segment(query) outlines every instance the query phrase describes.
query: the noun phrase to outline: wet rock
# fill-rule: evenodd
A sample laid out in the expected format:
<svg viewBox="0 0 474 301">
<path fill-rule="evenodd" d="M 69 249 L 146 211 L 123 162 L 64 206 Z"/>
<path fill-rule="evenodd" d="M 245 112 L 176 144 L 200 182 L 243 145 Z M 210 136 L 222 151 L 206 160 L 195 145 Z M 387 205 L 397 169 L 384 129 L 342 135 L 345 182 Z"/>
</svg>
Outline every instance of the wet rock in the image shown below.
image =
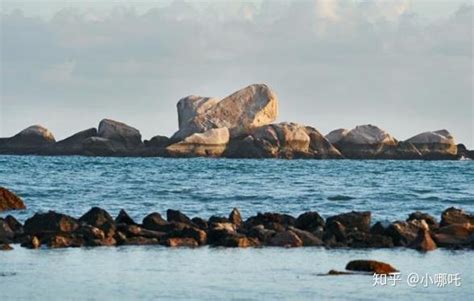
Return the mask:
<svg viewBox="0 0 474 301">
<path fill-rule="evenodd" d="M 433 240 L 429 232 L 430 231 L 428 231 L 424 229 L 420 229 L 417 236 L 413 242 L 409 245 L 409 247 L 417 250 L 425 252 L 435 250 L 437 247 L 436 243 Z"/>
<path fill-rule="evenodd" d="M 195 217 L 190 220 L 194 223 L 193 224 L 197 227 L 202 230 L 207 230 L 208 228 L 208 223 L 204 219 L 197 217 Z"/>
<path fill-rule="evenodd" d="M 266 229 L 267 227 L 268 229 L 271 224 L 279 224 L 285 227 L 290 226 L 294 226 L 296 218 L 286 214 L 272 213 L 258 213 L 257 216 L 250 217 L 250 218 L 245 221 L 245 227 L 250 228 L 257 225 L 264 225 Z"/>
<path fill-rule="evenodd" d="M 406 221 L 408 222 L 414 220 L 420 220 L 418 221 L 424 220 L 428 225 L 430 230 L 438 229 L 439 225 L 436 219 L 436 218 L 426 213 L 424 213 L 417 211 L 418 212 L 411 213 L 407 219 Z"/>
<path fill-rule="evenodd" d="M 0 218 L 0 243 L 11 243 L 14 237 L 14 233 L 13 231 L 8 224 L 3 218 Z"/>
<path fill-rule="evenodd" d="M 9 244 L 4 243 L 0 243 L 0 251 L 8 251 L 13 250 L 13 246 L 12 248 Z"/>
<path fill-rule="evenodd" d="M 367 233 L 365 232 L 353 232 L 348 232 L 346 239 L 347 246 L 351 248 L 390 248 L 394 247 L 394 244 L 392 238 L 384 235 Z"/>
<path fill-rule="evenodd" d="M 190 218 L 181 212 L 176 210 L 168 209 L 167 212 L 167 221 L 170 222 L 175 222 L 182 223 L 194 226 Z"/>
<path fill-rule="evenodd" d="M 198 245 L 197 241 L 192 238 L 170 238 L 165 241 L 165 245 L 171 247 L 189 247 L 191 248 L 198 247 Z"/>
<path fill-rule="evenodd" d="M 112 237 L 115 232 L 115 223 L 113 219 L 109 213 L 105 210 L 101 208 L 97 207 L 92 207 L 89 211 L 79 218 L 79 222 L 84 223 L 91 225 L 100 229 L 105 233 L 106 237 Z"/>
<path fill-rule="evenodd" d="M 185 237 L 192 238 L 197 241 L 199 245 L 205 245 L 207 242 L 207 233 L 204 231 L 200 229 L 193 227 L 187 227 L 181 231 L 180 237 Z"/>
<path fill-rule="evenodd" d="M 99 123 L 98 132 L 98 136 L 115 142 L 127 149 L 139 147 L 142 145 L 141 136 L 140 132 L 136 129 L 124 123 L 108 119 L 104 119 Z"/>
<path fill-rule="evenodd" d="M 163 220 L 162 216 L 158 213 L 155 212 L 148 215 L 143 219 L 142 223 L 144 228 L 151 230 L 160 231 L 164 231 L 165 227 L 169 224 L 168 223 L 164 218 Z"/>
<path fill-rule="evenodd" d="M 262 225 L 258 225 L 253 227 L 248 231 L 248 236 L 254 238 L 256 238 L 260 241 L 266 244 L 268 244 L 272 237 L 276 235 L 276 231 L 267 229 Z"/>
<path fill-rule="evenodd" d="M 273 246 L 284 247 L 299 247 L 303 246 L 303 241 L 292 231 L 286 231 L 278 233 L 275 236 L 270 239 L 269 244 L 269 245 Z"/>
<path fill-rule="evenodd" d="M 288 230 L 289 230 L 293 232 L 300 238 L 303 243 L 303 246 L 307 247 L 308 246 L 320 246 L 324 245 L 322 240 L 311 233 L 310 232 L 295 228 L 289 225 Z"/>
<path fill-rule="evenodd" d="M 22 243 L 21 246 L 26 248 L 33 249 L 38 249 L 41 245 L 41 241 L 36 236 L 32 236 L 29 240 Z"/>
<path fill-rule="evenodd" d="M 76 247 L 80 247 L 84 245 L 84 240 L 70 234 L 62 234 L 60 235 L 54 235 L 46 239 L 46 242 L 49 248 L 61 248 Z"/>
<path fill-rule="evenodd" d="M 346 266 L 346 270 L 364 272 L 370 272 L 376 274 L 387 274 L 394 273 L 398 272 L 398 270 L 392 266 L 390 264 L 373 260 L 353 260 L 355 261 L 350 261 Z"/>
<path fill-rule="evenodd" d="M 227 237 L 231 236 L 237 233 L 236 231 L 236 227 L 234 224 L 230 223 L 216 223 L 218 224 L 213 224 L 211 229 L 209 230 L 208 235 L 208 243 L 212 245 L 216 245 L 219 246 L 224 245 L 224 243 Z"/>
<path fill-rule="evenodd" d="M 346 227 L 340 222 L 336 220 L 335 221 L 327 222 L 325 231 L 323 236 L 323 240 L 328 244 L 336 246 L 338 246 L 333 244 L 333 243 L 337 242 L 341 242 L 345 243 L 347 238 Z"/>
<path fill-rule="evenodd" d="M 142 236 L 148 238 L 155 238 L 159 240 L 166 236 L 166 233 L 164 232 L 149 230 L 141 227 L 137 225 L 127 225 L 124 230 L 128 237 L 129 236 Z"/>
<path fill-rule="evenodd" d="M 104 232 L 100 229 L 96 227 L 90 225 L 84 224 L 82 224 L 76 232 L 78 234 L 86 240 L 86 241 L 90 241 L 98 239 L 101 240 L 105 238 L 106 236 Z"/>
<path fill-rule="evenodd" d="M 474 227 L 474 215 L 466 213 L 461 209 L 457 209 L 457 208 L 452 207 L 447 209 L 442 213 L 440 226 L 442 227 L 454 224 L 465 224 L 467 223 Z"/>
<path fill-rule="evenodd" d="M 365 212 L 361 212 L 351 211 L 353 212 L 341 214 L 327 218 L 326 225 L 328 225 L 336 221 L 340 223 L 347 229 L 355 229 L 359 231 L 366 232 L 370 232 L 371 216 L 371 212 L 367 211 Z"/>
<path fill-rule="evenodd" d="M 24 230 L 26 234 L 33 235 L 38 235 L 40 236 L 45 234 L 60 233 L 67 233 L 74 232 L 79 226 L 78 221 L 70 216 L 59 213 L 52 211 L 45 213 L 37 213 L 32 217 L 26 220 L 24 226 Z"/>
<path fill-rule="evenodd" d="M 376 222 L 370 229 L 370 233 L 372 234 L 379 235 L 384 235 L 386 232 L 387 227 L 384 223 L 380 222 Z"/>
<path fill-rule="evenodd" d="M 463 224 L 451 224 L 447 226 L 442 227 L 436 230 L 433 234 L 433 239 L 439 247 L 454 248 L 462 248 L 467 246 L 472 243 L 473 239 L 472 235 L 474 232 L 474 228 L 468 223 Z"/>
<path fill-rule="evenodd" d="M 311 232 L 317 231 L 319 227 L 320 227 L 324 228 L 325 224 L 325 222 L 323 218 L 316 212 L 306 212 L 302 214 L 295 220 L 295 227 L 300 229 L 303 230 Z"/>
<path fill-rule="evenodd" d="M 397 221 L 391 224 L 387 229 L 385 234 L 393 239 L 395 246 L 407 246 L 413 243 L 417 237 L 419 230 L 429 230 L 429 227 L 425 220 L 412 220 L 408 222 L 401 221 Z"/>
<path fill-rule="evenodd" d="M 92 240 L 87 242 L 87 246 L 89 246 L 100 247 L 98 246 L 107 247 L 116 246 L 117 244 L 115 237 L 109 236 L 102 239 L 98 239 Z"/>
<path fill-rule="evenodd" d="M 232 137 L 243 135 L 256 127 L 271 123 L 276 119 L 278 112 L 278 102 L 277 97 L 273 91 L 267 86 L 263 84 L 255 84 L 240 90 L 212 105 L 201 113 L 197 114 L 197 110 L 190 110 L 194 113 L 188 115 L 180 113 L 178 114 L 183 117 L 179 131 L 175 133 L 171 139 L 174 141 L 179 141 L 195 133 L 202 133 L 214 128 L 228 128 Z M 178 112 L 185 111 L 178 108 Z"/>
<path fill-rule="evenodd" d="M 115 223 L 118 224 L 137 225 L 137 224 L 128 214 L 124 209 L 121 209 L 118 215 L 115 219 Z"/>
<path fill-rule="evenodd" d="M 260 246 L 260 244 L 258 240 L 254 238 L 250 238 L 245 236 L 246 235 L 238 234 L 234 234 L 236 235 L 231 235 L 227 237 L 224 241 L 223 246 L 228 247 L 246 248 L 251 247 L 256 247 Z"/>
<path fill-rule="evenodd" d="M 231 223 L 231 222 L 228 218 L 220 216 L 219 216 L 214 215 L 210 217 L 208 221 L 208 224 L 213 225 L 211 224 L 226 223 Z"/>
<path fill-rule="evenodd" d="M 22 199 L 9 190 L 3 187 L 0 187 L 0 212 L 6 210 L 25 209 L 26 207 Z"/>
<path fill-rule="evenodd" d="M 327 274 L 321 275 L 319 276 L 327 276 L 325 275 L 329 276 L 344 275 L 354 275 L 354 273 L 350 272 L 340 271 L 334 270 L 330 270 Z"/>
<path fill-rule="evenodd" d="M 5 222 L 9 225 L 10 229 L 15 232 L 15 235 L 22 234 L 23 234 L 24 230 L 23 229 L 23 225 L 14 217 L 10 215 L 7 215 L 5 218 Z"/>
<path fill-rule="evenodd" d="M 237 226 L 240 226 L 242 222 L 242 219 L 240 211 L 236 208 L 234 208 L 229 215 L 229 221 Z"/>
<path fill-rule="evenodd" d="M 121 241 L 120 245 L 156 245 L 160 243 L 160 242 L 158 239 L 154 238 L 148 238 L 140 236 L 134 236 L 132 237 L 128 237 L 124 240 L 126 241 Z"/>
</svg>

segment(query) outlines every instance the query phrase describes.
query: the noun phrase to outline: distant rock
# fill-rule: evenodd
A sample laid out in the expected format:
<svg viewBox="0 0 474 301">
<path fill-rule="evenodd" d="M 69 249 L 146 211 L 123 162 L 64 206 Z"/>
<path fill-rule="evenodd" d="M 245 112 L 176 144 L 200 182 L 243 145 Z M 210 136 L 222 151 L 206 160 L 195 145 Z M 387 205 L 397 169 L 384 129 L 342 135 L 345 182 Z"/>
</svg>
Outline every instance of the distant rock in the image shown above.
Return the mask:
<svg viewBox="0 0 474 301">
<path fill-rule="evenodd" d="M 203 133 L 196 133 L 186 137 L 183 141 L 171 145 L 166 148 L 166 150 L 170 156 L 177 157 L 193 157 L 197 156 L 216 157 L 220 157 L 226 149 L 230 137 L 229 130 L 225 127 L 223 128 L 211 129 Z"/>
<path fill-rule="evenodd" d="M 85 155 L 96 156 L 113 156 L 117 154 L 122 149 L 119 147 L 117 147 L 115 143 L 109 139 L 104 138 L 100 137 L 91 137 L 84 140 L 82 144 L 83 146 L 83 151 Z"/>
<path fill-rule="evenodd" d="M 203 104 L 194 108 L 180 110 L 180 124 L 182 127 L 170 138 L 174 141 L 179 141 L 195 133 L 202 133 L 214 128 L 228 128 L 230 132 L 231 137 L 236 137 L 247 133 L 254 128 L 271 123 L 276 119 L 278 112 L 278 100 L 276 95 L 267 85 L 261 84 L 253 84 L 228 96 L 215 104 L 209 100 L 201 102 L 210 107 L 199 113 L 199 109 L 203 108 Z M 199 101 L 186 101 L 192 104 L 199 103 Z M 186 118 L 192 117 L 188 122 Z M 182 106 L 188 107 L 186 104 Z"/>
<path fill-rule="evenodd" d="M 89 138 L 97 136 L 98 132 L 96 128 L 91 128 L 79 132 L 63 140 L 57 142 L 49 148 L 48 154 L 61 155 L 79 155 L 83 154 L 84 150 L 84 141 Z"/>
<path fill-rule="evenodd" d="M 138 147 L 142 145 L 141 135 L 138 130 L 124 123 L 108 119 L 103 119 L 99 124 L 98 132 L 98 136 L 102 138 L 108 139 L 120 145 L 127 149 L 134 148 Z"/>
<path fill-rule="evenodd" d="M 0 138 L 0 153 L 25 154 L 33 154 L 37 153 L 43 149 L 55 143 L 55 139 L 53 134 L 47 129 L 39 125 L 33 125 L 23 130 L 19 133 L 12 137 L 8 138 Z"/>
<path fill-rule="evenodd" d="M 162 148 L 166 147 L 170 145 L 171 141 L 168 137 L 159 135 L 156 135 L 149 140 L 145 140 L 144 143 L 146 147 L 155 148 Z"/>
<path fill-rule="evenodd" d="M 458 149 L 453 136 L 446 130 L 441 130 L 430 132 L 426 132 L 422 133 L 410 138 L 405 142 L 412 143 L 421 153 L 424 159 L 455 159 L 457 154 Z"/>
<path fill-rule="evenodd" d="M 400 143 L 390 134 L 376 126 L 368 124 L 370 125 L 360 125 L 349 131 L 342 129 L 337 130 L 332 132 L 327 135 L 333 142 L 334 146 L 341 152 L 344 157 L 351 159 L 421 159 L 421 153 L 417 150 L 415 146 L 409 143 Z"/>
<path fill-rule="evenodd" d="M 190 95 L 179 100 L 177 104 L 178 116 L 179 125 L 179 129 L 185 128 L 191 121 L 194 118 L 198 115 L 205 113 L 209 109 L 218 103 L 221 100 L 218 98 L 209 97 L 205 97 Z"/>
<path fill-rule="evenodd" d="M 15 195 L 14 193 L 3 187 L 0 187 L 0 212 L 6 210 L 25 209 L 26 207 L 22 199 Z"/>
<path fill-rule="evenodd" d="M 240 158 L 316 158 L 320 159 L 331 158 L 342 158 L 340 152 L 323 136 L 314 128 L 293 123 L 285 123 L 265 125 L 254 129 L 248 136 L 232 140 L 226 154 L 227 157 Z"/>
</svg>

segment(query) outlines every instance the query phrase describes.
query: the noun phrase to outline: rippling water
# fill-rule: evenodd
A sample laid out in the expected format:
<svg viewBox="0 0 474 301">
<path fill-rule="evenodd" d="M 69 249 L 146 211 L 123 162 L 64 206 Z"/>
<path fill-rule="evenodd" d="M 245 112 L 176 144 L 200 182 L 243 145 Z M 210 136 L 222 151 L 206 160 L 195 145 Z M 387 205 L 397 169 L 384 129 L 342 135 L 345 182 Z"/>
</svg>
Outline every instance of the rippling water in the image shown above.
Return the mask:
<svg viewBox="0 0 474 301">
<path fill-rule="evenodd" d="M 226 215 L 237 206 L 245 217 L 261 212 L 283 212 L 296 215 L 309 210 L 316 210 L 325 216 L 355 210 L 371 210 L 374 220 L 405 219 L 410 212 L 420 210 L 438 216 L 446 207 L 455 206 L 474 212 L 474 165 L 472 161 L 433 161 L 253 160 L 134 158 L 43 157 L 32 156 L 0 156 L 0 185 L 10 188 L 25 200 L 29 209 L 12 213 L 22 221 L 37 211 L 55 210 L 79 217 L 92 206 L 100 206 L 114 215 L 122 208 L 139 221 L 147 214 L 154 211 L 164 213 L 167 208 L 179 209 L 191 216 Z M 0 300 L 23 299 L 96 299 L 100 300 L 161 299 L 285 299 L 346 299 L 350 297 L 366 300 L 393 297 L 400 299 L 426 298 L 444 300 L 468 299 L 474 285 L 472 252 L 439 250 L 424 255 L 411 250 L 327 250 L 319 248 L 226 250 L 209 248 L 172 250 L 161 247 L 134 247 L 52 250 L 27 250 L 15 245 L 16 251 L 0 252 Z M 317 273 L 323 273 L 332 268 L 343 269 L 347 261 L 359 258 L 386 260 L 400 268 L 405 275 L 410 272 L 429 273 L 462 273 L 463 287 L 433 288 L 412 288 L 408 286 L 373 288 L 371 276 L 318 277 Z"/>
</svg>

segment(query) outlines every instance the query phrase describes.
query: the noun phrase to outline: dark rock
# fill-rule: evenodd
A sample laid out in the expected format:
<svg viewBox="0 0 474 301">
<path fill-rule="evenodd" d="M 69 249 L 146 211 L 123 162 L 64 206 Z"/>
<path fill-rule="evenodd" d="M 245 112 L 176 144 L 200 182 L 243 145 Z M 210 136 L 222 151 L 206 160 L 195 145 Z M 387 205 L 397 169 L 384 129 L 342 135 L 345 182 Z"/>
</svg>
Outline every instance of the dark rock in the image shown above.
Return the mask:
<svg viewBox="0 0 474 301">
<path fill-rule="evenodd" d="M 109 213 L 105 210 L 97 207 L 92 207 L 89 211 L 79 218 L 79 222 L 85 223 L 91 225 L 100 229 L 104 232 L 106 237 L 112 237 L 115 232 L 115 223 L 113 219 Z"/>
<path fill-rule="evenodd" d="M 474 227 L 474 215 L 466 213 L 461 209 L 457 209 L 457 208 L 452 207 L 447 209 L 442 213 L 440 226 L 443 227 L 448 225 L 457 224 L 465 224 L 465 223 L 469 224 Z"/>
<path fill-rule="evenodd" d="M 298 235 L 291 231 L 286 231 L 278 233 L 275 236 L 270 239 L 269 244 L 269 245 L 273 246 L 284 247 L 299 247 L 303 246 L 303 242 L 298 236 Z"/>
<path fill-rule="evenodd" d="M 197 241 L 192 238 L 170 238 L 165 241 L 165 245 L 171 247 L 192 247 L 190 248 L 198 247 L 198 245 Z"/>
<path fill-rule="evenodd" d="M 9 244 L 5 243 L 0 243 L 0 251 L 8 251 L 13 250 L 13 246 L 12 248 Z"/>
<path fill-rule="evenodd" d="M 11 243 L 14 237 L 14 233 L 13 231 L 8 224 L 3 218 L 0 218 L 0 243 Z"/>
<path fill-rule="evenodd" d="M 370 229 L 370 233 L 373 234 L 380 235 L 384 235 L 387 227 L 381 222 L 376 222 Z"/>
<path fill-rule="evenodd" d="M 435 250 L 437 247 L 436 243 L 435 243 L 431 237 L 430 232 L 424 229 L 420 229 L 417 236 L 413 242 L 409 245 L 409 247 L 417 250 L 425 252 Z"/>
<path fill-rule="evenodd" d="M 14 193 L 3 187 L 0 187 L 0 211 L 8 210 L 21 209 L 25 209 L 26 207 L 22 199 L 15 195 Z"/>
<path fill-rule="evenodd" d="M 183 228 L 183 230 L 170 233 L 170 236 L 173 237 L 188 238 L 192 238 L 196 241 L 197 241 L 199 245 L 203 245 L 207 243 L 207 233 L 204 231 L 200 229 L 193 227 L 188 227 L 190 226 Z"/>
<path fill-rule="evenodd" d="M 98 132 L 98 136 L 109 140 L 119 144 L 126 149 L 136 148 L 142 146 L 141 136 L 140 132 L 136 129 L 124 123 L 108 119 L 104 119 L 99 123 Z"/>
<path fill-rule="evenodd" d="M 303 243 L 303 246 L 320 246 L 324 245 L 322 240 L 311 233 L 310 232 L 295 228 L 291 226 L 287 229 L 293 232 L 300 238 Z"/>
<path fill-rule="evenodd" d="M 228 218 L 220 216 L 218 216 L 212 215 L 208 220 L 208 224 L 213 225 L 211 224 L 224 223 L 230 223 L 230 220 Z"/>
<path fill-rule="evenodd" d="M 124 209 L 121 209 L 118 215 L 115 219 L 115 223 L 118 224 L 137 225 L 137 224 L 128 214 Z"/>
<path fill-rule="evenodd" d="M 11 230 L 15 232 L 15 235 L 20 235 L 24 233 L 23 225 L 14 217 L 10 215 L 9 215 L 5 217 L 5 221 L 9 226 Z"/>
<path fill-rule="evenodd" d="M 63 234 L 59 235 L 54 235 L 50 237 L 47 238 L 46 242 L 49 248 L 61 248 L 76 247 L 80 247 L 84 245 L 84 240 L 80 238 L 74 236 L 70 234 Z"/>
<path fill-rule="evenodd" d="M 223 246 L 228 247 L 246 248 L 251 247 L 257 247 L 260 245 L 259 241 L 255 238 L 251 238 L 244 236 L 246 235 L 239 234 L 235 234 L 227 237 L 224 241 Z"/>
<path fill-rule="evenodd" d="M 345 242 L 347 237 L 346 228 L 341 222 L 337 221 L 331 221 L 326 224 L 326 228 L 323 236 L 323 240 L 326 242 L 331 241 L 331 240 L 337 242 Z"/>
<path fill-rule="evenodd" d="M 190 218 L 184 214 L 179 211 L 170 209 L 168 209 L 167 212 L 167 221 L 170 222 L 175 222 L 182 223 L 194 226 Z"/>
<path fill-rule="evenodd" d="M 395 246 L 407 246 L 413 243 L 417 237 L 420 229 L 429 230 L 427 223 L 423 220 L 413 220 L 408 222 L 401 221 L 397 221 L 391 224 L 387 229 L 385 234 L 393 239 Z"/>
<path fill-rule="evenodd" d="M 22 131 L 14 136 L 9 138 L 0 138 L 0 153 L 7 154 L 35 154 L 39 153 L 46 148 L 51 145 L 55 143 L 55 139 L 53 135 L 50 131 L 43 127 L 39 125 L 35 125 L 27 128 Z"/>
<path fill-rule="evenodd" d="M 238 226 L 242 223 L 242 219 L 240 211 L 236 208 L 234 208 L 229 215 L 229 218 L 228 218 L 230 222 Z"/>
<path fill-rule="evenodd" d="M 192 221 L 196 226 L 202 230 L 207 230 L 208 228 L 208 223 L 204 219 L 197 217 L 193 218 L 192 218 L 191 222 Z"/>
<path fill-rule="evenodd" d="M 83 237 L 86 241 L 90 241 L 98 239 L 99 240 L 105 239 L 106 236 L 104 232 L 100 229 L 94 226 L 84 224 L 80 226 L 78 230 L 76 230 L 76 233 Z"/>
<path fill-rule="evenodd" d="M 128 237 L 124 240 L 126 241 L 121 242 L 121 245 L 156 245 L 160 243 L 160 242 L 158 239 L 154 238 L 148 238 L 140 236 L 134 236 L 132 237 Z"/>
<path fill-rule="evenodd" d="M 336 221 L 341 223 L 346 229 L 356 229 L 359 231 L 368 232 L 370 231 L 371 217 L 371 212 L 368 211 L 364 212 L 357 212 L 353 211 L 351 212 L 329 217 L 326 222 L 326 226 Z"/>
<path fill-rule="evenodd" d="M 332 270 L 330 270 L 327 274 L 321 275 L 319 276 L 328 276 L 345 275 L 355 275 L 355 273 L 342 271 Z"/>
<path fill-rule="evenodd" d="M 424 213 L 417 211 L 418 212 L 411 213 L 407 219 L 406 221 L 419 220 L 419 221 L 424 220 L 428 225 L 431 231 L 432 230 L 436 229 L 440 226 L 439 225 L 437 221 L 436 218 L 426 213 Z"/>
<path fill-rule="evenodd" d="M 275 234 L 276 236 L 276 231 L 267 229 L 265 229 L 263 225 L 259 225 L 252 227 L 248 232 L 248 236 L 253 238 L 257 238 L 260 241 L 266 244 L 268 244 L 271 239 Z"/>
<path fill-rule="evenodd" d="M 155 238 L 159 240 L 166 236 L 166 233 L 164 232 L 149 230 L 136 225 L 127 225 L 125 229 L 124 230 L 128 237 L 129 236 L 142 236 L 148 238 Z"/>
<path fill-rule="evenodd" d="M 82 144 L 83 153 L 86 155 L 95 156 L 113 156 L 118 154 L 123 151 L 123 148 L 115 143 L 111 140 L 105 138 L 99 137 L 91 137 L 84 140 Z"/>
<path fill-rule="evenodd" d="M 250 217 L 250 218 L 245 221 L 245 225 L 247 228 L 251 228 L 254 226 L 259 225 L 263 225 L 266 227 L 264 228 L 269 228 L 268 226 L 273 223 L 275 224 L 279 224 L 285 227 L 290 226 L 294 226 L 296 218 L 286 214 L 272 213 L 258 213 L 257 216 Z"/>
<path fill-rule="evenodd" d="M 355 248 L 390 248 L 394 247 L 394 244 L 392 238 L 387 236 L 377 234 L 373 234 L 364 232 L 349 232 L 347 236 L 346 240 L 348 247 Z"/>
<path fill-rule="evenodd" d="M 451 224 L 447 226 L 442 227 L 436 230 L 433 234 L 433 238 L 437 245 L 441 247 L 452 248 L 460 248 L 468 246 L 472 241 L 472 235 L 474 232 L 474 228 L 467 223 L 465 224 Z"/>
<path fill-rule="evenodd" d="M 171 140 L 167 137 L 158 135 L 153 137 L 149 140 L 145 140 L 144 143 L 146 147 L 159 148 L 165 148 L 171 144 Z"/>
<path fill-rule="evenodd" d="M 211 229 L 209 230 L 208 235 L 208 243 L 212 245 L 216 245 L 219 246 L 224 245 L 224 243 L 227 237 L 236 234 L 236 227 L 234 224 L 230 223 L 216 223 L 218 224 L 213 224 Z"/>
<path fill-rule="evenodd" d="M 105 247 L 116 246 L 117 244 L 116 238 L 112 236 L 108 236 L 102 239 L 98 239 L 92 240 L 87 242 L 87 246 L 91 246 L 96 247 L 101 246 Z"/>
<path fill-rule="evenodd" d="M 54 212 L 55 211 L 50 211 L 46 213 L 37 213 L 32 217 L 26 220 L 24 225 L 24 229 L 25 233 L 32 235 L 38 235 L 58 233 L 67 233 L 75 231 L 79 226 L 78 221 L 70 216 Z"/>
<path fill-rule="evenodd" d="M 320 227 L 324 228 L 325 224 L 325 222 L 323 218 L 316 212 L 306 212 L 298 216 L 298 217 L 295 222 L 295 227 L 306 231 L 313 232 L 317 230 L 319 226 Z"/>
<path fill-rule="evenodd" d="M 355 261 L 350 261 L 346 266 L 346 270 L 355 271 L 366 272 L 370 272 L 376 274 L 387 274 L 394 273 L 398 272 L 398 270 L 394 268 L 394 267 L 387 263 L 371 260 L 353 260 Z"/>
<path fill-rule="evenodd" d="M 52 145 L 48 148 L 47 153 L 57 155 L 80 155 L 84 153 L 84 147 L 83 142 L 87 139 L 98 135 L 97 129 L 93 128 L 90 128 L 72 135 L 71 136 Z"/>
<path fill-rule="evenodd" d="M 20 245 L 23 247 L 31 249 L 38 249 L 41 245 L 41 241 L 36 236 L 32 236 L 30 240 L 23 243 Z"/>
<path fill-rule="evenodd" d="M 161 215 L 155 212 L 148 215 L 143 219 L 142 223 L 144 228 L 151 230 L 160 231 L 162 231 L 164 228 L 168 223 L 167 221 L 163 219 Z"/>
</svg>

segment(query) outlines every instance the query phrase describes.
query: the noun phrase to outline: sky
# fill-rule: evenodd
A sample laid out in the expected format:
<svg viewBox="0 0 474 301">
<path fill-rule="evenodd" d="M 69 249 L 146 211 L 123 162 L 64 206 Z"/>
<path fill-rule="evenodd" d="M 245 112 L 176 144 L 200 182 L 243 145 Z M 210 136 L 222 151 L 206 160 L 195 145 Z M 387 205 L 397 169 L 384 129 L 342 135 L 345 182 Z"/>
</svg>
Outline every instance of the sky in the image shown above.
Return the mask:
<svg viewBox="0 0 474 301">
<path fill-rule="evenodd" d="M 51 130 L 58 140 L 84 129 L 97 126 L 102 118 L 111 118 L 139 128 L 145 140 L 155 135 L 172 135 L 178 126 L 176 104 L 179 99 L 190 94 L 223 97 L 252 83 L 267 83 L 279 97 L 280 110 L 278 121 L 290 121 L 313 126 L 325 134 L 336 128 L 350 128 L 362 124 L 375 124 L 402 141 L 423 131 L 447 129 L 456 137 L 456 141 L 474 148 L 473 67 L 473 6 L 471 1 L 429 1 L 423 0 L 377 1 L 373 0 L 243 1 L 108 1 L 104 0 L 48 1 L 0 0 L 1 65 L 0 92 L 0 137 L 11 136 L 30 125 L 40 124 Z"/>
</svg>

